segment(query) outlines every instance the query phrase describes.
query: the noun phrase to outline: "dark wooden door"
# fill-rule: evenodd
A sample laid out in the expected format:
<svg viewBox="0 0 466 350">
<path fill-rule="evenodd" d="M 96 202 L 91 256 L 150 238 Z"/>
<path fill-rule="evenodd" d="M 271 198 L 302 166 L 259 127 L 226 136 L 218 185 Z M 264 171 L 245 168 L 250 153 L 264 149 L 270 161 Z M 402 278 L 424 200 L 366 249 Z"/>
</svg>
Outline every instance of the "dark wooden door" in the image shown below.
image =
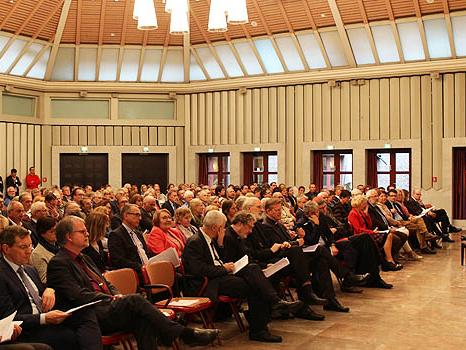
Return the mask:
<svg viewBox="0 0 466 350">
<path fill-rule="evenodd" d="M 60 154 L 60 186 L 80 186 L 91 185 L 94 190 L 99 189 L 99 188 L 108 184 L 108 154 L 65 154 Z"/>
<path fill-rule="evenodd" d="M 466 148 L 453 148 L 453 184 L 452 189 L 453 211 L 453 215 L 454 219 L 458 219 L 462 220 L 466 219 Z"/>
<path fill-rule="evenodd" d="M 139 187 L 143 184 L 159 184 L 162 191 L 166 190 L 168 179 L 168 154 L 122 154 L 122 186 L 127 183 L 135 184 Z"/>
</svg>

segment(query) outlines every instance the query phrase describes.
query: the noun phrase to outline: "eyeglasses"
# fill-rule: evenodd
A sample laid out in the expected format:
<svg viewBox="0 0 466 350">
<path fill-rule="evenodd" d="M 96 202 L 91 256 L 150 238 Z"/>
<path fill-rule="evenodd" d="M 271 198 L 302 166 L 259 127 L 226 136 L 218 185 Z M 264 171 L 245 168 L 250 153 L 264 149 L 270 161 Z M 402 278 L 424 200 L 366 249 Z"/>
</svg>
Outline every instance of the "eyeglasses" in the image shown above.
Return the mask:
<svg viewBox="0 0 466 350">
<path fill-rule="evenodd" d="M 136 216 L 141 217 L 141 213 L 134 213 L 128 212 L 127 214 L 131 215 L 135 215 Z"/>
<path fill-rule="evenodd" d="M 84 235 L 88 232 L 87 229 L 82 229 L 84 230 L 77 230 L 70 232 L 73 233 L 75 232 L 80 233 Z"/>
<path fill-rule="evenodd" d="M 22 250 L 27 250 L 32 248 L 33 247 L 32 243 L 30 244 L 25 244 L 19 245 L 15 244 L 15 246 Z"/>
</svg>

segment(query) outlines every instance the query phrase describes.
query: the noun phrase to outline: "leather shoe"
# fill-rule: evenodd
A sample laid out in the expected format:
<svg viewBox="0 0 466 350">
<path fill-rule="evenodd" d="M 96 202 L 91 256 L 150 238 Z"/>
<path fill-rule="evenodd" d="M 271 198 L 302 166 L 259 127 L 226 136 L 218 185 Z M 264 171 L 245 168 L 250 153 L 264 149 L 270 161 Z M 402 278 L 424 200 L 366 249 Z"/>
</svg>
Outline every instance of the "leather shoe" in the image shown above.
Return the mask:
<svg viewBox="0 0 466 350">
<path fill-rule="evenodd" d="M 460 228 L 458 228 L 452 225 L 450 225 L 449 230 L 449 232 L 453 233 L 457 233 L 462 231 L 462 229 Z"/>
<path fill-rule="evenodd" d="M 343 281 L 343 285 L 346 287 L 357 286 L 361 286 L 365 284 L 369 278 L 370 275 L 368 273 L 359 275 L 360 274 L 356 274 L 350 273 L 345 277 Z"/>
<path fill-rule="evenodd" d="M 317 313 L 309 306 L 308 306 L 298 311 L 298 312 L 295 316 L 298 318 L 309 320 L 318 321 L 323 321 L 325 318 L 325 316 Z"/>
<path fill-rule="evenodd" d="M 380 275 L 375 276 L 371 275 L 371 278 L 367 284 L 366 287 L 370 288 L 374 288 L 389 289 L 393 288 L 393 285 L 391 284 L 386 283 L 380 276 Z"/>
<path fill-rule="evenodd" d="M 318 305 L 323 305 L 327 303 L 327 299 L 324 299 L 317 296 L 312 289 L 312 287 L 309 283 L 309 285 L 302 286 L 298 293 L 300 297 L 300 299 L 304 301 L 309 304 Z"/>
<path fill-rule="evenodd" d="M 349 312 L 349 307 L 345 307 L 342 305 L 340 303 L 336 298 L 331 298 L 327 304 L 323 306 L 323 309 L 328 311 L 345 312 Z"/>
<path fill-rule="evenodd" d="M 462 235 L 461 237 L 461 241 L 466 241 L 466 236 Z"/>
<path fill-rule="evenodd" d="M 442 247 L 443 246 L 439 245 L 438 240 L 433 240 L 431 241 L 430 241 L 432 249 L 433 248 L 442 249 Z"/>
<path fill-rule="evenodd" d="M 216 340 L 219 335 L 220 331 L 219 329 L 206 329 L 194 328 L 192 333 L 182 338 L 183 342 L 188 345 L 193 346 L 205 346 L 211 343 Z"/>
<path fill-rule="evenodd" d="M 455 241 L 452 239 L 447 235 L 446 235 L 442 237 L 442 242 L 454 243 Z"/>
<path fill-rule="evenodd" d="M 281 314 L 281 315 L 285 314 L 287 315 L 291 313 L 291 314 L 295 314 L 306 305 L 301 301 L 300 300 L 292 302 L 284 301 L 285 300 L 280 300 L 272 306 L 272 313 L 277 314 Z"/>
<path fill-rule="evenodd" d="M 427 247 L 426 248 L 422 248 L 421 251 L 422 254 L 436 254 L 436 251 Z"/>
<path fill-rule="evenodd" d="M 278 343 L 282 342 L 282 337 L 280 336 L 274 335 L 269 332 L 270 331 L 265 330 L 258 332 L 249 334 L 249 339 L 255 341 L 273 343 Z"/>
<path fill-rule="evenodd" d="M 404 266 L 400 264 L 396 264 L 392 262 L 385 261 L 382 265 L 382 270 L 385 271 L 397 271 L 402 269 L 403 267 Z"/>
</svg>

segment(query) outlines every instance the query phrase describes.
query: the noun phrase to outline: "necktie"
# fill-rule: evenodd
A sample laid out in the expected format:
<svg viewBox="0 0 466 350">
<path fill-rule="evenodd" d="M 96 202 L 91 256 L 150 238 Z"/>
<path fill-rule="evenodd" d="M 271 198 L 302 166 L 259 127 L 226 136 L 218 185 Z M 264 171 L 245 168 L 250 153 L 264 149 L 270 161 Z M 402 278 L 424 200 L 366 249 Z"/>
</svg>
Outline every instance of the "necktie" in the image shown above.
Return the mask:
<svg viewBox="0 0 466 350">
<path fill-rule="evenodd" d="M 82 255 L 77 255 L 76 259 L 80 266 L 81 266 L 93 285 L 93 286 L 96 291 L 100 291 L 106 294 L 112 294 L 106 284 L 104 279 L 100 275 L 95 272 L 89 267 L 88 267 L 83 258 Z"/>
<path fill-rule="evenodd" d="M 214 257 L 214 264 L 217 265 L 223 265 L 223 263 L 219 256 L 218 255 L 213 242 L 210 243 Z"/>
<path fill-rule="evenodd" d="M 26 275 L 23 267 L 19 267 L 17 271 L 17 272 L 24 284 L 30 296 L 32 297 L 33 301 L 37 308 L 39 312 L 42 312 L 42 302 L 37 290 L 32 284 L 30 280 Z"/>
<path fill-rule="evenodd" d="M 136 246 L 138 253 L 139 256 L 143 265 L 147 264 L 148 260 L 149 260 L 145 251 L 143 245 L 139 239 L 134 231 L 131 231 L 130 235 L 131 235 L 133 241 Z"/>
</svg>

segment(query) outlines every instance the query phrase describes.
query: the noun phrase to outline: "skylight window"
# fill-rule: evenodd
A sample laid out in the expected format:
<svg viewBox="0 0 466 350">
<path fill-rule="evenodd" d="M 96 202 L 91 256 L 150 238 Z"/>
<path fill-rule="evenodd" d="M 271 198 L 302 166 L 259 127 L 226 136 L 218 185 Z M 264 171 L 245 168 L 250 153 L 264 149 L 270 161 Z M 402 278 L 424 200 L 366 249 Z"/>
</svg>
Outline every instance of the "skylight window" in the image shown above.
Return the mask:
<svg viewBox="0 0 466 350">
<path fill-rule="evenodd" d="M 182 49 L 170 49 L 167 51 L 167 55 L 165 63 L 162 74 L 162 81 L 167 82 L 184 82 L 184 70 L 183 57 L 183 53 Z"/>
<path fill-rule="evenodd" d="M 9 68 L 16 58 L 20 53 L 26 43 L 24 40 L 20 39 L 16 39 L 10 46 L 6 51 L 2 58 L 0 60 L 0 73 L 5 73 Z"/>
<path fill-rule="evenodd" d="M 51 49 L 51 47 L 44 52 L 40 58 L 31 69 L 27 75 L 27 77 L 40 79 L 44 79 L 45 74 L 49 57 Z"/>
<path fill-rule="evenodd" d="M 240 66 L 229 45 L 219 45 L 214 47 L 227 72 L 230 77 L 235 77 L 244 76 Z"/>
<path fill-rule="evenodd" d="M 52 80 L 61 81 L 70 81 L 74 80 L 74 69 L 75 49 L 72 47 L 59 47 L 53 68 L 52 76 Z"/>
<path fill-rule="evenodd" d="M 157 81 L 159 73 L 162 51 L 161 49 L 146 49 L 144 53 L 144 59 L 141 71 L 141 81 L 150 82 Z"/>
<path fill-rule="evenodd" d="M 97 52 L 97 48 L 80 48 L 79 55 L 78 76 L 78 80 L 83 81 L 96 81 L 96 68 Z"/>
<path fill-rule="evenodd" d="M 43 45 L 36 43 L 32 43 L 29 47 L 11 71 L 11 74 L 23 76 L 29 66 L 33 61 L 39 52 L 43 49 Z"/>
<path fill-rule="evenodd" d="M 211 79 L 216 79 L 223 78 L 225 77 L 222 70 L 220 66 L 212 54 L 212 53 L 208 47 L 199 47 L 195 49 L 198 54 L 200 59 Z"/>
<path fill-rule="evenodd" d="M 361 27 L 362 28 L 352 28 L 347 30 L 347 32 L 351 45 L 354 56 L 357 64 L 361 65 L 364 64 L 374 64 L 375 62 L 374 56 L 371 47 L 367 33 L 366 29 Z"/>
<path fill-rule="evenodd" d="M 398 23 L 397 25 L 404 57 L 406 61 L 422 60 L 425 59 L 425 55 L 419 29 L 417 22 L 406 22 L 402 23 Z"/>
<path fill-rule="evenodd" d="M 381 63 L 399 62 L 400 58 L 395 40 L 392 29 L 389 25 L 378 25 L 376 26 L 372 26 L 371 28 L 375 43 L 378 55 Z"/>
<path fill-rule="evenodd" d="M 248 42 L 235 42 L 234 45 L 238 52 L 243 64 L 244 65 L 248 75 L 255 75 L 262 74 L 263 72 L 259 62 L 253 50 Z"/>
<path fill-rule="evenodd" d="M 326 68 L 326 62 L 320 47 L 315 37 L 315 34 L 311 33 L 305 34 L 297 34 L 297 37 L 304 54 L 309 67 L 316 69 L 322 68 Z"/>
<path fill-rule="evenodd" d="M 453 32 L 455 44 L 456 54 L 459 56 L 466 56 L 466 16 L 455 16 L 451 18 L 452 20 Z"/>
<path fill-rule="evenodd" d="M 288 70 L 291 71 L 299 71 L 304 70 L 304 65 L 302 61 L 297 48 L 293 39 L 289 36 L 280 36 L 275 39 L 280 50 Z"/>
<path fill-rule="evenodd" d="M 99 77 L 99 81 L 112 81 L 116 80 L 117 70 L 117 63 L 118 59 L 119 49 L 113 48 L 103 48 L 102 51 L 102 55 L 100 64 Z"/>
<path fill-rule="evenodd" d="M 258 39 L 254 41 L 255 45 L 258 51 L 267 72 L 268 73 L 280 73 L 284 71 L 284 69 L 270 39 Z"/>
<path fill-rule="evenodd" d="M 439 18 L 440 19 L 425 20 L 424 25 L 426 33 L 426 38 L 429 50 L 429 54 L 431 58 L 442 58 L 451 57 L 451 51 L 447 28 L 446 27 L 445 19 Z"/>
<path fill-rule="evenodd" d="M 201 68 L 198 64 L 194 56 L 194 55 L 191 54 L 190 61 L 190 80 L 193 81 L 206 80 L 204 73 Z"/>
<path fill-rule="evenodd" d="M 133 81 L 133 82 L 137 80 L 138 69 L 139 67 L 140 49 L 125 49 L 123 56 L 122 64 L 121 68 L 120 77 L 120 81 Z"/>
<path fill-rule="evenodd" d="M 338 31 L 327 31 L 321 33 L 322 40 L 331 64 L 333 66 L 344 66 L 348 64 L 347 61 L 342 43 Z"/>
</svg>

